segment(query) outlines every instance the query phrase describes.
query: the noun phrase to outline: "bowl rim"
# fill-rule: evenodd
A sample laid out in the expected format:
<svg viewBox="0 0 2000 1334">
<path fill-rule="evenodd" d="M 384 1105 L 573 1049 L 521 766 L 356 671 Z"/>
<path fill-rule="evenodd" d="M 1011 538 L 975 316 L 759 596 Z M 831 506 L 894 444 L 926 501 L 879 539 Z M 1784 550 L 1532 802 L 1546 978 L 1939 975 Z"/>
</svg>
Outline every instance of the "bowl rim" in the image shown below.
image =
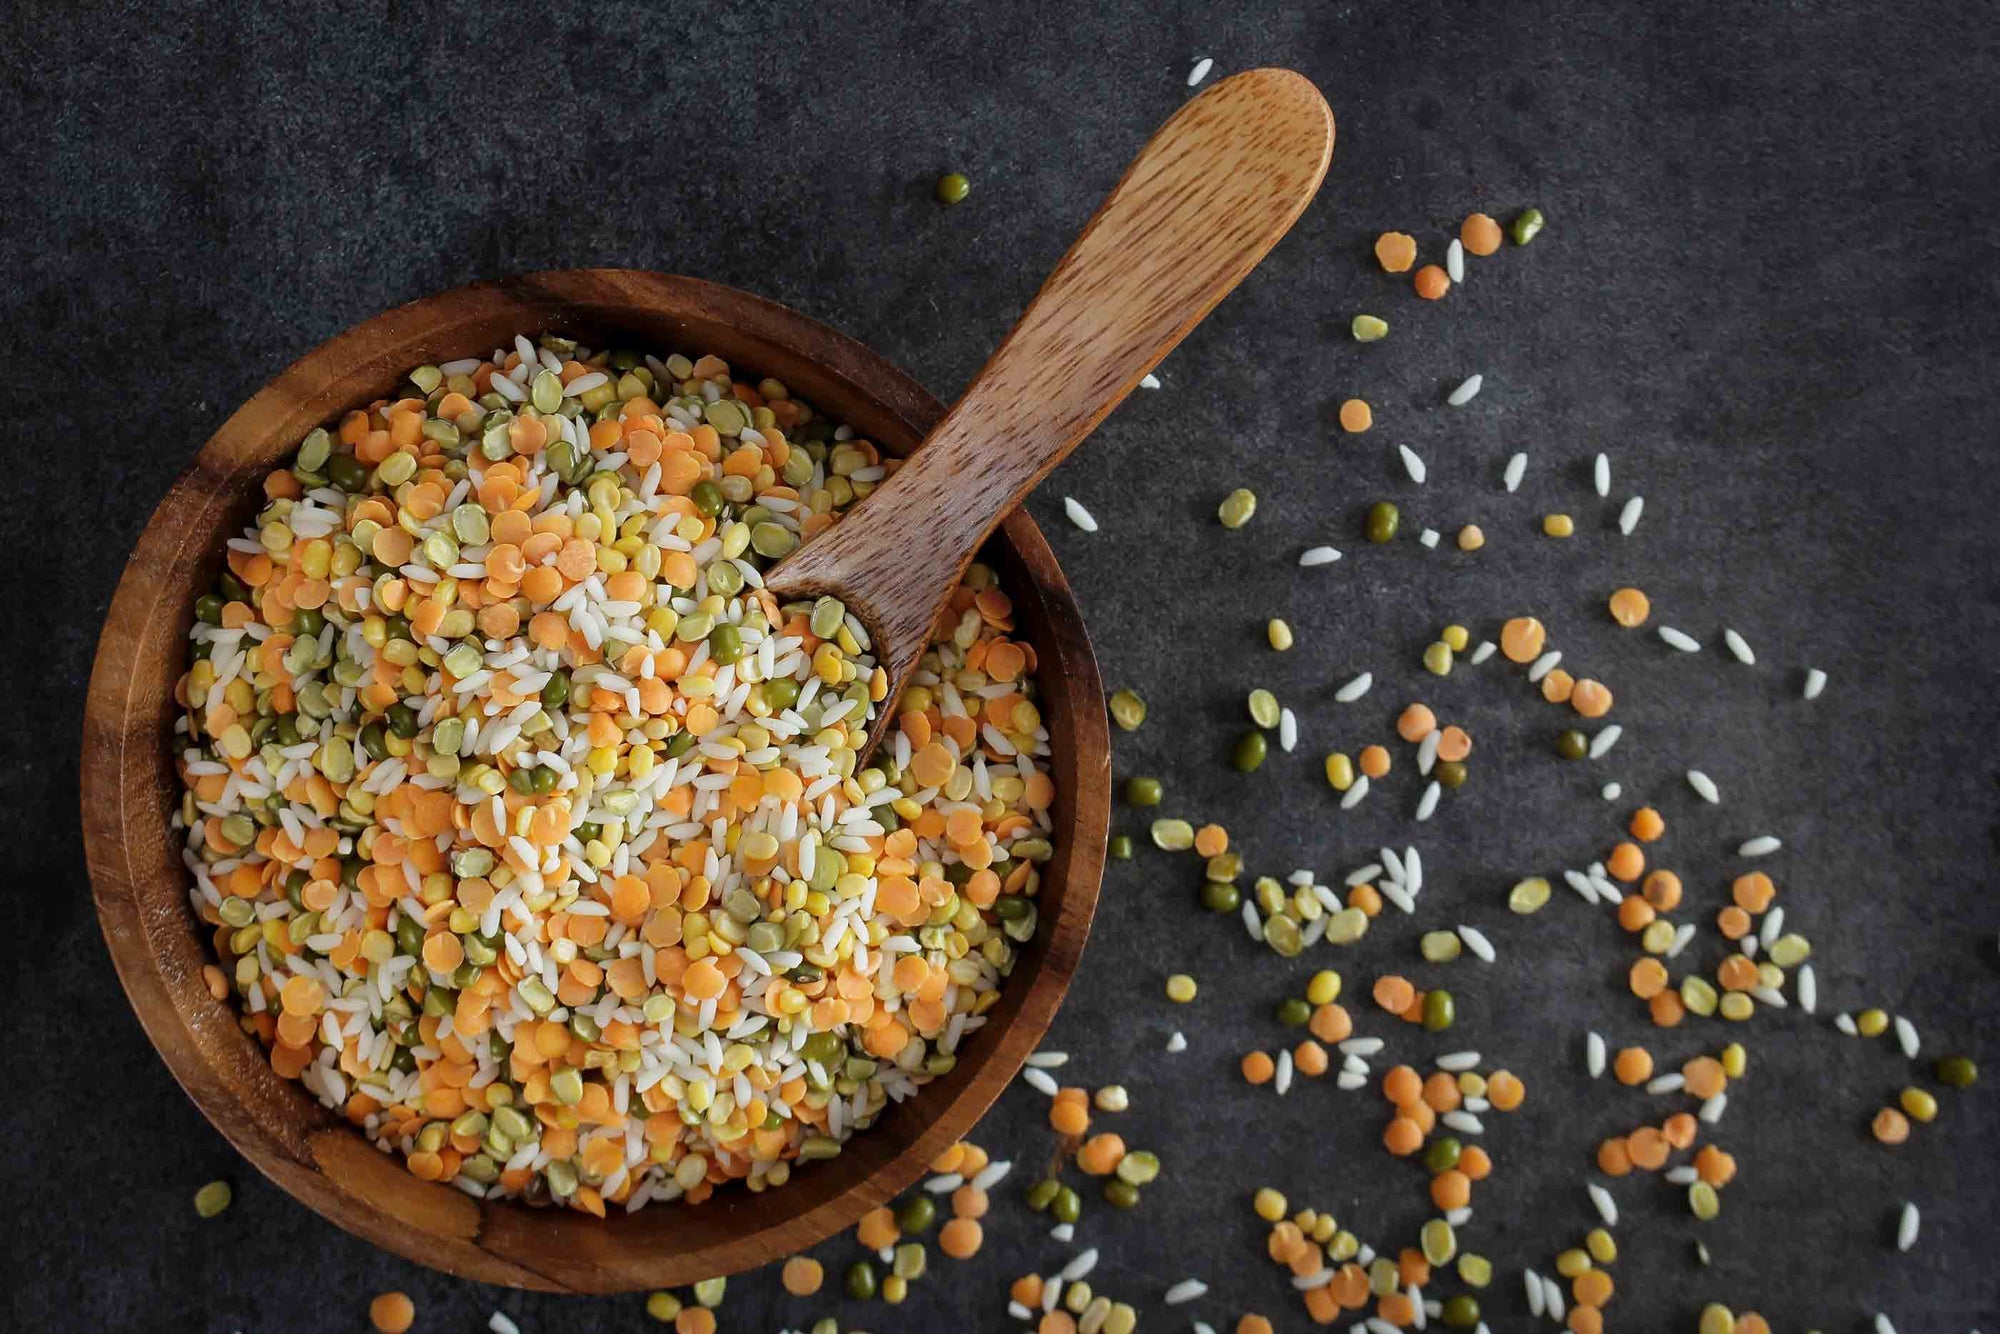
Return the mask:
<svg viewBox="0 0 2000 1334">
<path fill-rule="evenodd" d="M 920 1178 L 935 1155 L 973 1127 L 1042 1038 L 1074 975 L 1101 888 L 1109 810 L 1109 739 L 1098 667 L 1074 597 L 1042 532 L 1021 507 L 1000 528 L 1018 602 L 1028 579 L 1045 637 L 1060 648 L 1061 689 L 1071 741 L 1057 803 L 1070 811 L 1059 859 L 1059 912 L 1048 915 L 1001 996 L 1015 1010 L 980 1056 L 925 1090 L 937 1095 L 918 1134 L 890 1157 L 879 1124 L 848 1143 L 857 1176 L 846 1187 L 807 1189 L 824 1168 L 773 1192 L 734 1191 L 701 1207 L 726 1217 L 747 1199 L 797 1198 L 802 1208 L 735 1235 L 656 1256 L 605 1239 L 667 1209 L 600 1221 L 574 1212 L 475 1199 L 440 1183 L 419 1183 L 350 1124 L 271 1070 L 264 1049 L 237 1026 L 235 1003 L 210 999 L 199 970 L 213 955 L 187 908 L 185 871 L 158 888 L 161 854 L 180 864 L 158 773 L 172 773 L 160 721 L 173 707 L 144 688 L 143 664 L 185 641 L 185 617 L 163 615 L 196 584 L 165 586 L 162 577 L 214 556 L 225 513 L 244 504 L 240 491 L 297 444 L 282 422 L 308 413 L 316 423 L 378 395 L 415 361 L 393 359 L 404 349 L 488 310 L 531 324 L 537 318 L 615 329 L 620 309 L 677 325 L 718 324 L 805 368 L 823 387 L 867 410 L 827 410 L 845 420 L 872 416 L 865 433 L 889 446 L 916 444 L 945 407 L 897 366 L 854 339 L 774 301 L 704 280 L 637 270 L 575 268 L 470 283 L 414 300 L 363 320 L 306 352 L 235 410 L 203 445 L 150 515 L 126 563 L 100 633 L 84 711 L 80 795 L 93 898 L 114 969 L 148 1038 L 201 1113 L 263 1174 L 326 1219 L 380 1247 L 444 1272 L 515 1287 L 574 1292 L 630 1292 L 740 1271 L 799 1251 L 843 1229 Z M 284 1124 L 247 1098 L 307 1104 Z M 781 369 L 743 360 L 744 370 L 781 376 Z"/>
</svg>

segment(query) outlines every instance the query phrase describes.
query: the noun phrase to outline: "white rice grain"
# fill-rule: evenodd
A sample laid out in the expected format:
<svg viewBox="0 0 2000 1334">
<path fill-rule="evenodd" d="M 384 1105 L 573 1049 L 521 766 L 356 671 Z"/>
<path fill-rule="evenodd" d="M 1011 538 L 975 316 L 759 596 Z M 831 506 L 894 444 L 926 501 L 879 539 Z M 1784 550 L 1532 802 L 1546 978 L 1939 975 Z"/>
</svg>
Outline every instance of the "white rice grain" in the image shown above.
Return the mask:
<svg viewBox="0 0 2000 1334">
<path fill-rule="evenodd" d="M 1497 650 L 1497 645 L 1491 640 L 1482 640 L 1472 651 L 1468 659 L 1472 665 L 1479 665 L 1490 659 Z"/>
<path fill-rule="evenodd" d="M 1040 1069 L 1050 1069 L 1059 1068 L 1067 1063 L 1069 1057 L 1067 1053 L 1060 1051 L 1038 1051 L 1026 1058 L 1025 1066 Z"/>
<path fill-rule="evenodd" d="M 1816 700 L 1822 693 L 1827 681 L 1826 672 L 1816 668 L 1809 668 L 1806 673 L 1802 689 L 1802 697 L 1808 701 Z"/>
<path fill-rule="evenodd" d="M 1733 629 L 1725 628 L 1723 634 L 1725 645 L 1733 656 L 1740 662 L 1746 665 L 1754 665 L 1756 660 L 1754 653 L 1745 639 Z"/>
<path fill-rule="evenodd" d="M 1493 963 L 1497 957 L 1495 949 L 1486 935 L 1471 925 L 1460 924 L 1456 928 L 1456 932 L 1467 949 L 1484 963 Z"/>
<path fill-rule="evenodd" d="M 1285 707 L 1280 710 L 1279 735 L 1279 743 L 1282 750 L 1289 753 L 1295 749 L 1298 738 L 1298 730 L 1296 717 L 1292 709 Z"/>
<path fill-rule="evenodd" d="M 1836 1015 L 1833 1022 L 1836 1028 L 1845 1035 L 1852 1036 L 1858 1036 L 1858 1028 L 1854 1019 L 1849 1013 L 1843 1012 Z"/>
<path fill-rule="evenodd" d="M 1191 70 L 1187 78 L 1187 86 L 1191 88 L 1197 86 L 1207 77 L 1211 70 L 1214 62 L 1211 58 L 1203 57 L 1197 61 Z"/>
<path fill-rule="evenodd" d="M 1188 1278 L 1174 1284 L 1166 1290 L 1163 1299 L 1166 1305 L 1181 1305 L 1199 1298 L 1207 1293 L 1208 1289 L 1207 1285 L 1198 1279 Z"/>
<path fill-rule="evenodd" d="M 1620 512 L 1618 523 L 1621 535 L 1628 536 L 1635 530 L 1643 513 L 1644 503 L 1643 496 L 1635 495 L 1626 501 Z"/>
<path fill-rule="evenodd" d="M 1365 671 L 1353 678 L 1336 690 L 1334 697 L 1337 702 L 1350 703 L 1358 700 L 1367 694 L 1372 686 L 1372 673 Z"/>
<path fill-rule="evenodd" d="M 1398 450 L 1406 473 L 1414 483 L 1421 485 L 1426 481 L 1427 470 L 1423 461 L 1408 445 L 1399 445 Z"/>
<path fill-rule="evenodd" d="M 1595 456 L 1593 467 L 1593 483 L 1596 494 L 1600 497 L 1608 497 L 1611 483 L 1611 473 L 1610 462 L 1607 454 L 1600 452 Z"/>
<path fill-rule="evenodd" d="M 1450 1073 L 1458 1073 L 1476 1068 L 1480 1061 L 1480 1053 L 1472 1050 L 1461 1050 L 1440 1055 L 1434 1060 L 1437 1069 Z"/>
<path fill-rule="evenodd" d="M 1093 1247 L 1080 1252 L 1065 1265 L 1060 1272 L 1060 1277 L 1066 1282 L 1074 1282 L 1085 1277 L 1095 1269 L 1099 1259 L 1099 1250 Z"/>
<path fill-rule="evenodd" d="M 1281 1096 L 1289 1092 L 1292 1082 L 1294 1067 L 1293 1057 L 1289 1049 L 1281 1048 L 1278 1053 L 1274 1081 L 1275 1092 Z"/>
<path fill-rule="evenodd" d="M 1428 549 L 1434 549 L 1439 545 L 1440 535 L 1434 528 L 1424 528 L 1419 535 L 1419 544 Z"/>
<path fill-rule="evenodd" d="M 1586 1039 L 1586 1067 L 1591 1078 L 1595 1079 L 1601 1077 L 1606 1067 L 1606 1044 L 1601 1035 L 1595 1031 L 1588 1031 Z"/>
<path fill-rule="evenodd" d="M 1917 1028 L 1912 1021 L 1898 1014 L 1894 1021 L 1894 1030 L 1899 1047 L 1906 1059 L 1916 1060 L 1921 1048 L 1921 1043 Z"/>
<path fill-rule="evenodd" d="M 1918 1208 L 1913 1202 L 1906 1202 L 1903 1206 L 1898 1223 L 1896 1243 L 1898 1251 L 1906 1253 L 1912 1250 L 1918 1238 L 1920 1219 Z"/>
<path fill-rule="evenodd" d="M 1795 986 L 1798 1002 L 1802 1011 L 1809 1015 L 1815 1013 L 1817 1000 L 1816 975 L 1811 963 L 1801 965 L 1796 975 Z"/>
<path fill-rule="evenodd" d="M 1162 388 L 1162 383 L 1152 372 L 1143 376 L 1139 382 L 1139 388 L 1150 390 L 1157 390 Z"/>
<path fill-rule="evenodd" d="M 1701 647 L 1699 641 L 1672 626 L 1663 625 L 1658 628 L 1658 636 L 1671 647 L 1680 651 L 1692 653 L 1700 651 Z"/>
<path fill-rule="evenodd" d="M 991 1162 L 972 1178 L 972 1185 L 982 1191 L 990 1190 L 1001 1182 L 1011 1171 L 1011 1160 L 1001 1160 L 996 1162 Z"/>
<path fill-rule="evenodd" d="M 1539 1318 L 1544 1315 L 1545 1292 L 1539 1276 L 1531 1269 L 1525 1269 L 1523 1273 L 1525 1293 L 1531 1316 Z"/>
<path fill-rule="evenodd" d="M 1453 284 L 1461 284 L 1464 280 L 1464 248 L 1461 240 L 1454 238 L 1449 244 L 1446 254 L 1446 268 L 1447 274 Z"/>
<path fill-rule="evenodd" d="M 496 1311 L 491 1314 L 487 1323 L 487 1327 L 492 1334 L 520 1334 L 519 1325 L 503 1313 Z"/>
<path fill-rule="evenodd" d="M 1483 386 L 1483 375 L 1476 373 L 1461 381 L 1449 394 L 1446 402 L 1453 407 L 1464 406 L 1479 394 Z"/>
<path fill-rule="evenodd" d="M 1608 1190 L 1600 1184 L 1593 1182 L 1588 1184 L 1587 1189 L 1591 1202 L 1607 1227 L 1616 1227 L 1618 1220 L 1618 1212 L 1615 1201 Z"/>
<path fill-rule="evenodd" d="M 1100 530 L 1098 523 L 1086 508 L 1072 497 L 1064 496 L 1063 502 L 1066 515 L 1076 527 L 1088 533 L 1094 533 Z"/>
<path fill-rule="evenodd" d="M 1614 747 L 1622 735 L 1622 726 L 1614 723 L 1606 726 L 1593 737 L 1589 745 L 1588 754 L 1591 759 L 1600 758 Z"/>
<path fill-rule="evenodd" d="M 1658 1076 L 1646 1083 L 1645 1089 L 1648 1094 L 1657 1095 L 1681 1091 L 1685 1085 L 1685 1078 L 1680 1072 L 1676 1071 Z"/>
<path fill-rule="evenodd" d="M 1059 1092 L 1059 1087 L 1055 1079 L 1039 1068 L 1030 1066 L 1023 1069 L 1022 1077 L 1030 1086 L 1049 1097 L 1053 1097 Z"/>
<path fill-rule="evenodd" d="M 1779 850 L 1782 846 L 1781 840 L 1774 836 L 1763 835 L 1750 838 L 1738 847 L 1738 855 L 1747 858 L 1763 857 Z"/>
<path fill-rule="evenodd" d="M 1503 484 L 1507 492 L 1511 493 L 1515 492 L 1523 479 L 1528 461 L 1528 455 L 1524 452 L 1516 452 L 1510 457 L 1503 474 Z"/>
<path fill-rule="evenodd" d="M 1719 804 L 1721 799 L 1719 790 L 1711 778 L 1698 769 L 1689 769 L 1685 776 L 1690 787 L 1708 804 Z"/>
<path fill-rule="evenodd" d="M 1440 782 L 1433 779 L 1426 787 L 1420 799 L 1415 812 L 1415 819 L 1419 822 L 1428 821 L 1435 812 L 1442 790 Z"/>
<path fill-rule="evenodd" d="M 1529 667 L 1527 678 L 1530 683 L 1537 683 L 1560 663 L 1563 655 L 1560 650 L 1549 650 L 1538 657 Z"/>
<path fill-rule="evenodd" d="M 1173 1054 L 1177 1054 L 1186 1050 L 1188 1044 L 1184 1034 L 1178 1030 L 1171 1034 L 1166 1044 L 1166 1051 Z"/>
<path fill-rule="evenodd" d="M 1726 1092 L 1720 1092 L 1704 1100 L 1698 1112 L 1698 1118 L 1705 1124 L 1713 1125 L 1719 1122 L 1726 1109 L 1728 1099 Z"/>
<path fill-rule="evenodd" d="M 1340 804 L 1341 810 L 1351 810 L 1363 800 L 1367 794 L 1370 781 L 1367 775 L 1363 774 L 1357 776 L 1353 784 L 1342 797 Z"/>
<path fill-rule="evenodd" d="M 1622 785 L 1615 781 L 1605 783 L 1600 790 L 1600 797 L 1607 802 L 1617 801 L 1622 796 Z"/>
<path fill-rule="evenodd" d="M 1330 546 L 1317 546 L 1308 549 L 1300 555 L 1298 563 L 1301 567 L 1312 568 L 1333 563 L 1343 558 L 1341 552 Z"/>
</svg>

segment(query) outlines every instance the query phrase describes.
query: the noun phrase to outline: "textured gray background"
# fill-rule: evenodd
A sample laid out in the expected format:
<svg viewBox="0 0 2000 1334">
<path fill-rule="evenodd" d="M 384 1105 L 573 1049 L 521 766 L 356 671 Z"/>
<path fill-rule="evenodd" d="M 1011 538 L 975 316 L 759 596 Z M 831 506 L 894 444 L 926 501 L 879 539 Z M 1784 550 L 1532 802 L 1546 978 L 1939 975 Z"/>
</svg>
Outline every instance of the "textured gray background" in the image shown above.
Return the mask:
<svg viewBox="0 0 2000 1334">
<path fill-rule="evenodd" d="M 1463 1020 L 1445 1042 L 1366 1016 L 1402 1058 L 1473 1045 L 1528 1076 L 1529 1104 L 1488 1129 L 1497 1167 L 1466 1239 L 1498 1262 L 1493 1328 L 1527 1327 L 1515 1272 L 1581 1236 L 1592 1145 L 1670 1102 L 1584 1080 L 1581 1032 L 1643 1038 L 1674 1061 L 1725 1040 L 1719 1023 L 1656 1038 L 1620 984 L 1627 948 L 1615 925 L 1566 894 L 1528 922 L 1501 906 L 1513 877 L 1598 856 L 1623 815 L 1593 795 L 1606 776 L 1661 804 L 1695 918 L 1719 905 L 1738 839 L 1772 830 L 1791 923 L 1815 938 L 1825 1009 L 1880 1003 L 1913 1015 L 1928 1044 L 1996 1056 L 1994 484 L 1996 43 L 1988 5 L 1331 4 L 871 5 L 312 6 L 59 5 L 30 0 L 0 21 L 0 338 L 11 370 L 4 516 L 9 877 L 3 1260 L 12 1328 L 351 1331 L 371 1291 L 407 1288 L 426 1330 L 473 1331 L 498 1307 L 533 1332 L 644 1327 L 638 1299 L 567 1301 L 482 1289 L 398 1262 L 335 1230 L 248 1171 L 171 1083 L 112 981 L 81 870 L 73 758 L 91 649 L 123 556 L 165 485 L 233 406 L 310 346 L 385 307 L 482 275 L 589 263 L 657 267 L 733 283 L 798 306 L 877 347 L 947 397 L 966 381 L 1145 135 L 1183 100 L 1190 63 L 1294 65 L 1328 92 L 1341 136 L 1324 194 L 1277 253 L 1033 499 L 1082 598 L 1107 678 L 1153 700 L 1152 722 L 1118 741 L 1117 771 L 1163 774 L 1173 812 L 1228 822 L 1258 870 L 1344 872 L 1384 839 L 1420 844 L 1430 873 L 1420 912 L 1335 957 L 1355 995 L 1392 965 L 1458 992 Z M 1132 1088 L 1121 1130 L 1168 1164 L 1137 1214 L 1088 1209 L 1098 1289 L 1139 1304 L 1152 1330 L 1259 1309 L 1295 1330 L 1305 1321 L 1246 1207 L 1249 1187 L 1272 1180 L 1378 1241 L 1402 1244 L 1426 1212 L 1419 1171 L 1379 1152 L 1380 1100 L 1312 1082 L 1282 1101 L 1234 1079 L 1237 1054 L 1280 1037 L 1269 1008 L 1306 977 L 1193 906 L 1192 867 L 1155 853 L 1113 868 L 1084 972 L 1054 1033 L 1082 1080 Z M 1705 1299 L 1760 1306 L 1787 1329 L 1859 1330 L 1881 1308 L 1908 1334 L 2000 1323 L 1993 1089 L 1956 1097 L 1900 1151 L 1872 1145 L 1865 1120 L 1912 1073 L 1889 1044 L 1849 1041 L 1791 1011 L 1747 1027 L 1753 1062 L 1718 1133 L 1742 1164 L 1698 1271 L 1685 1207 L 1657 1178 L 1624 1181 L 1615 1328 L 1685 1329 Z M 1006 1190 L 982 1257 L 925 1281 L 902 1309 L 787 1300 L 769 1274 L 732 1282 L 724 1327 L 1002 1328 L 1006 1282 L 1065 1256 Z M 1546 745 L 1562 719 L 1498 663 L 1433 682 L 1415 659 L 1446 619 L 1490 628 L 1524 610 L 1618 690 L 1626 740 L 1605 762 L 1564 768 Z M 1375 739 L 1416 689 L 1477 734 L 1473 781 L 1419 832 L 1408 769 L 1342 816 L 1316 775 L 1322 751 Z M 1434 248 L 1472 207 L 1505 216 L 1532 202 L 1551 218 L 1542 240 L 1475 265 L 1468 285 L 1430 307 L 1364 262 L 1375 231 L 1399 226 Z M 1260 683 L 1298 708 L 1304 743 L 1247 779 L 1223 765 L 1245 690 Z M 1609 627 L 1602 597 L 1639 581 L 1664 618 L 1712 641 L 1731 624 L 1759 649 L 1754 670 Z M 1485 552 L 1364 547 L 1357 516 L 1379 495 L 1403 502 L 1410 527 L 1484 523 Z M 1026 1165 L 1051 1147 L 1036 1094 L 1007 1095 L 978 1138 Z M 1462 920 L 1490 929 L 1501 964 L 1416 965 L 1418 931 Z M 1239 483 L 1264 497 L 1250 529 L 1219 530 L 1213 506 Z M 225 1218 L 199 1223 L 188 1195 L 218 1174 L 239 1192 Z M 1376 403 L 1375 432 L 1343 439 L 1332 412 L 1351 393 Z M 1923 1242 L 1900 1258 L 1888 1238 L 1903 1198 L 1922 1202 Z M 1725 805 L 1700 811 L 1676 775 L 1697 762 L 1722 783 Z M 946 211 L 927 192 L 942 170 L 968 171 L 972 200 Z M 1362 308 L 1392 320 L 1390 341 L 1361 349 L 1344 332 Z M 1167 1006 L 1159 980 L 1184 967 L 1204 981 L 1194 1008 Z M 1562 506 L 1582 521 L 1566 546 L 1536 536 L 1535 517 Z M 1190 1272 L 1215 1292 L 1170 1316 L 1159 1294 Z M 1260 645 L 1266 615 L 1289 616 L 1300 645 L 1281 659 Z M 1441 407 L 1443 387 L 1477 369 L 1488 388 L 1463 412 Z M 1380 684 L 1359 706 L 1333 704 L 1332 686 L 1366 666 Z M 1326 540 L 1349 554 L 1331 570 L 1298 571 L 1297 551 Z M 1649 500 L 1636 537 L 1608 530 L 1628 490 Z M 1614 456 L 1614 500 L 1589 494 L 1588 458 Z M 1496 483 L 1513 448 L 1535 459 L 1518 497 Z M 1430 460 L 1428 488 L 1401 479 L 1395 443 Z M 1817 706 L 1795 698 L 1807 662 L 1834 680 Z M 1065 492 L 1096 512 L 1095 537 L 1061 521 Z"/>
</svg>

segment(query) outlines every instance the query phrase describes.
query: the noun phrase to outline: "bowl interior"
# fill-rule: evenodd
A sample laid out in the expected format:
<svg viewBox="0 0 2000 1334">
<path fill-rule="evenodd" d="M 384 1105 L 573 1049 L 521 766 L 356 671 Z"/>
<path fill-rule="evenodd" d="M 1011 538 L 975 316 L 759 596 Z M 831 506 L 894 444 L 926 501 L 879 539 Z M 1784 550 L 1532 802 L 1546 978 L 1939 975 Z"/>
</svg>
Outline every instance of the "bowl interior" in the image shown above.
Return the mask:
<svg viewBox="0 0 2000 1334">
<path fill-rule="evenodd" d="M 1012 515 L 986 550 L 1014 600 L 1020 631 L 1035 645 L 1053 753 L 1057 850 L 1044 875 L 1040 931 L 1022 953 L 986 1028 L 965 1041 L 957 1068 L 853 1138 L 840 1158 L 802 1169 L 788 1186 L 759 1193 L 727 1189 L 699 1207 L 658 1206 L 603 1221 L 563 1210 L 484 1201 L 414 1178 L 295 1083 L 275 1076 L 260 1046 L 237 1027 L 233 1003 L 210 999 L 200 976 L 209 952 L 187 907 L 187 877 L 168 818 L 178 790 L 165 746 L 195 598 L 217 572 L 220 543 L 258 508 L 262 476 L 314 426 L 391 392 L 411 366 L 489 352 L 519 332 L 560 332 L 600 348 L 616 338 L 653 352 L 717 353 L 740 374 L 768 375 L 893 453 L 908 453 L 942 412 L 941 405 L 900 371 L 858 344 L 782 307 L 712 283 L 633 271 L 588 270 L 540 274 L 457 289 L 384 314 L 315 349 L 229 418 L 158 508 L 124 573 L 101 639 L 85 721 L 84 815 L 99 913 L 115 964 L 148 1034 L 202 1111 L 266 1174 L 335 1223 L 420 1263 L 484 1281 L 533 1288 L 602 1292 L 671 1286 L 751 1267 L 807 1247 L 849 1224 L 914 1181 L 929 1160 L 971 1127 L 1045 1032 L 1077 962 L 1099 891 L 1108 808 L 1109 746 L 1097 669 L 1070 591 L 1043 537 L 1023 511 Z"/>
</svg>

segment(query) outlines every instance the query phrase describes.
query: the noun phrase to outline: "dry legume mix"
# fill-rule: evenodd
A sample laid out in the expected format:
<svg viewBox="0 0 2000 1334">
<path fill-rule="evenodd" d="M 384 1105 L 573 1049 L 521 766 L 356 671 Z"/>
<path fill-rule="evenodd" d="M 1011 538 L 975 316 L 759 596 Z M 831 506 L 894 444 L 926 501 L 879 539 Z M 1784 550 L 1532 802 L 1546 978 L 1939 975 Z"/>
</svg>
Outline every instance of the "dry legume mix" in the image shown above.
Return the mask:
<svg viewBox="0 0 2000 1334">
<path fill-rule="evenodd" d="M 198 606 L 175 740 L 194 909 L 214 931 L 213 993 L 235 996 L 273 1063 L 430 1181 L 591 1211 L 780 1184 L 952 1065 L 1035 928 L 1039 865 L 1052 855 L 1047 737 L 1036 707 L 1035 658 L 991 569 L 972 565 L 903 699 L 891 738 L 866 768 L 856 756 L 887 689 L 862 625 L 835 599 L 783 606 L 763 590 L 762 571 L 833 523 L 896 465 L 775 382 L 740 383 L 721 359 L 601 352 L 548 335 L 480 358 L 414 369 L 403 392 L 308 434 Z"/>
</svg>

